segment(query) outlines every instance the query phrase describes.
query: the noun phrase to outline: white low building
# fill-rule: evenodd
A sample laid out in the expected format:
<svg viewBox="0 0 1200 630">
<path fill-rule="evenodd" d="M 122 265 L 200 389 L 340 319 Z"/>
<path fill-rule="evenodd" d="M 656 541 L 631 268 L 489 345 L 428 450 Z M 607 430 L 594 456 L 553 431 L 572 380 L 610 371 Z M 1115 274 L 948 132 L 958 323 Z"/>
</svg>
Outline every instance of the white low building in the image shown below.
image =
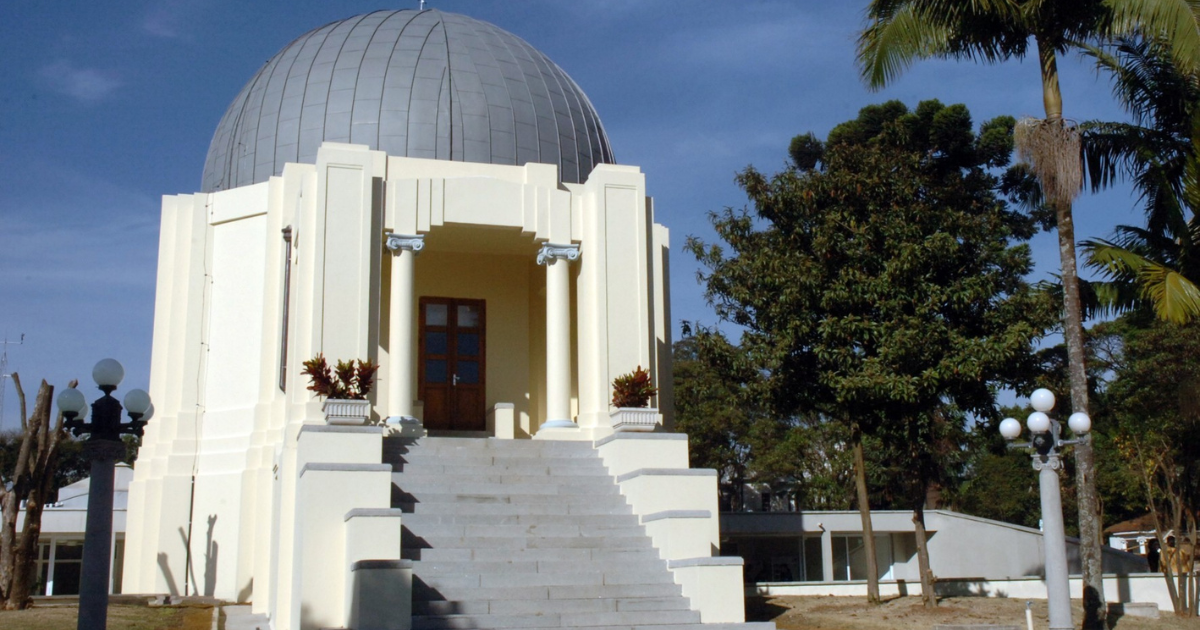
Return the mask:
<svg viewBox="0 0 1200 630">
<path fill-rule="evenodd" d="M 131 487 L 124 581 L 125 592 L 192 593 L 251 603 L 276 628 L 352 627 L 362 618 L 359 569 L 403 572 L 412 550 L 400 538 L 403 505 L 413 509 L 381 454 L 383 436 L 455 435 L 494 449 L 483 437 L 503 438 L 510 444 L 563 440 L 591 446 L 579 456 L 600 457 L 639 519 L 653 513 L 649 533 L 671 530 L 678 544 L 666 551 L 661 534 L 653 541 L 702 621 L 742 621 L 739 566 L 712 556 L 717 544 L 716 481 L 710 471 L 687 471 L 686 440 L 627 438 L 622 426 L 672 428 L 667 229 L 658 223 L 639 168 L 616 164 L 599 118 L 584 93 L 563 71 L 529 44 L 487 23 L 439 11 L 379 11 L 327 24 L 284 46 L 237 95 L 214 134 L 199 193 L 163 198 L 150 389 L 157 411 L 148 425 Z M 360 359 L 381 365 L 363 425 L 328 419 L 302 372 L 302 362 L 320 354 L 334 361 Z M 641 366 L 661 389 L 650 403 L 662 413 L 633 416 L 612 409 L 613 379 Z M 613 609 L 613 624 L 639 617 Z M 385 623 L 408 614 L 395 607 Z"/>
<path fill-rule="evenodd" d="M 85 534 L 90 479 L 86 478 L 59 489 L 56 503 L 45 505 L 42 512 L 37 561 L 37 584 L 34 595 L 77 595 L 79 591 L 83 545 Z M 128 490 L 134 475 L 131 467 L 120 462 L 115 468 L 114 479 L 112 553 L 110 593 L 120 593 L 122 584 Z M 23 507 L 18 514 L 15 531 L 20 532 L 24 526 L 25 512 Z"/>
</svg>

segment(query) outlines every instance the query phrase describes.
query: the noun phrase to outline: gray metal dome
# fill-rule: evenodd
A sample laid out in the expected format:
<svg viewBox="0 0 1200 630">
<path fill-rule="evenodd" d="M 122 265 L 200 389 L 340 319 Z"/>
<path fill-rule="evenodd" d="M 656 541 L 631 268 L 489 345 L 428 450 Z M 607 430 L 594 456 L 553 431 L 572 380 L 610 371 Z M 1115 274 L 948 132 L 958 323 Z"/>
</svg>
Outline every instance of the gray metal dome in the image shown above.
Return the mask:
<svg viewBox="0 0 1200 630">
<path fill-rule="evenodd" d="M 609 142 L 596 112 L 581 89 L 552 61 L 521 39 L 493 25 L 461 15 L 436 10 L 379 11 L 331 23 L 299 37 L 274 56 L 242 89 L 219 123 L 208 152 L 202 182 L 204 193 L 261 182 L 281 173 L 286 162 L 314 163 L 319 145 L 324 141 L 358 143 L 401 156 L 515 165 L 531 162 L 557 164 L 562 182 L 582 183 L 596 164 L 614 162 Z"/>
</svg>

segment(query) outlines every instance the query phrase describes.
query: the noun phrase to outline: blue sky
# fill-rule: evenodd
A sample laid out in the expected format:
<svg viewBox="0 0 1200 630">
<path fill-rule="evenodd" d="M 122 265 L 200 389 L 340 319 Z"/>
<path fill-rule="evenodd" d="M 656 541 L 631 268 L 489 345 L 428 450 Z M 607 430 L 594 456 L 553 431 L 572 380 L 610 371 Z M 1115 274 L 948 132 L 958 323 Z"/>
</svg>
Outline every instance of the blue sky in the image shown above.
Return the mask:
<svg viewBox="0 0 1200 630">
<path fill-rule="evenodd" d="M 416 8 L 417 0 L 387 4 L 353 1 L 115 0 L 107 2 L 47 2 L 11 0 L 0 5 L 0 311 L 0 338 L 26 335 L 24 345 L 9 347 L 9 370 L 20 371 L 30 397 L 42 377 L 61 389 L 73 377 L 91 389 L 90 368 L 107 355 L 125 363 L 127 375 L 121 391 L 148 385 L 160 195 L 196 192 L 213 130 L 232 98 L 260 66 L 295 37 L 322 24 L 377 9 Z M 899 98 L 911 106 L 928 97 L 968 105 L 977 123 L 999 114 L 1041 116 L 1040 80 L 1034 63 L 992 66 L 947 62 L 920 63 L 885 91 L 869 92 L 858 78 L 852 52 L 866 2 L 766 1 L 531 0 L 477 1 L 432 0 L 427 6 L 483 19 L 524 38 L 564 68 L 588 94 L 606 127 L 619 162 L 641 166 L 660 221 L 672 230 L 673 319 L 714 322 L 695 277 L 697 266 L 680 248 L 687 234 L 711 239 L 706 212 L 746 203 L 732 176 L 749 163 L 769 172 L 783 167 L 789 138 L 806 130 L 822 135 L 866 104 Z M 1065 114 L 1076 120 L 1124 118 L 1111 99 L 1107 78 L 1097 76 L 1088 63 L 1072 56 L 1062 61 Z M 1140 216 L 1127 188 L 1084 197 L 1075 205 L 1078 238 L 1103 237 L 1118 223 L 1138 223 Z M 1045 278 L 1059 266 L 1054 235 L 1035 239 L 1036 279 Z M 16 424 L 16 396 L 8 382 L 4 427 Z"/>
</svg>

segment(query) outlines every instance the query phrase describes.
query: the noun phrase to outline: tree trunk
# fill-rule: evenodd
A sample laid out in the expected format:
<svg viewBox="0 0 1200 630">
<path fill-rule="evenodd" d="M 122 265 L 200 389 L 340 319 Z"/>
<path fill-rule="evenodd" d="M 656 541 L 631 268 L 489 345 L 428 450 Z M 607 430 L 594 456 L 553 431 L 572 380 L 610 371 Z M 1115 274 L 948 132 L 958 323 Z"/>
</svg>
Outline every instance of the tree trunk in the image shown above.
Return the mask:
<svg viewBox="0 0 1200 630">
<path fill-rule="evenodd" d="M 1094 458 L 1091 441 L 1075 446 L 1077 500 L 1080 531 L 1080 552 L 1084 597 L 1084 630 L 1104 629 L 1106 613 L 1103 590 L 1100 508 L 1095 482 Z M 1064 336 L 1068 353 L 1068 368 L 1073 412 L 1089 412 L 1082 318 L 1071 199 L 1048 199 L 1056 211 L 1064 305 Z M 1039 40 L 1038 46 L 1043 86 L 1043 98 L 1047 121 L 1062 121 L 1062 100 L 1054 49 Z"/>
<path fill-rule="evenodd" d="M 924 505 L 920 501 L 914 507 L 913 518 L 916 544 L 922 591 L 922 598 L 925 608 L 937 608 L 937 597 L 935 591 L 935 579 L 930 566 L 924 517 Z"/>
<path fill-rule="evenodd" d="M 42 380 L 36 399 L 32 417 L 22 419 L 25 429 L 12 481 L 14 486 L 3 498 L 3 528 L 0 532 L 0 583 L 3 599 L 0 603 L 4 609 L 12 610 L 28 608 L 33 587 L 36 583 L 36 566 L 41 514 L 49 492 L 57 462 L 57 446 L 63 432 L 61 418 L 52 428 L 50 420 L 54 388 Z M 18 510 L 22 501 L 26 502 L 26 516 L 20 537 L 16 536 L 15 523 Z M 24 409 L 24 394 L 17 374 L 13 374 L 13 380 Z"/>
<path fill-rule="evenodd" d="M 878 569 L 875 550 L 875 546 L 866 481 L 865 459 L 863 450 L 861 429 L 855 423 L 852 429 L 853 454 L 855 469 L 857 500 L 862 524 L 864 551 L 866 555 L 867 565 L 868 603 L 880 605 L 881 601 L 879 590 Z"/>
</svg>

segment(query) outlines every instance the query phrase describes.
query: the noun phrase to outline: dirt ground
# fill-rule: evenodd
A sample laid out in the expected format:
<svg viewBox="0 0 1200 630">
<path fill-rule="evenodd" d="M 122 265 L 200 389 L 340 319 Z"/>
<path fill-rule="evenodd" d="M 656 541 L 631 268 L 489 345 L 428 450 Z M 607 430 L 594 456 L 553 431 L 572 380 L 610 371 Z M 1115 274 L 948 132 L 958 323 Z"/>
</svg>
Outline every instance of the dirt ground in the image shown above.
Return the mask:
<svg viewBox="0 0 1200 630">
<path fill-rule="evenodd" d="M 212 609 L 208 607 L 153 607 L 129 605 L 110 605 L 107 628 L 126 630 L 209 630 L 212 625 Z M 75 630 L 77 626 L 77 606 L 40 606 L 21 611 L 0 611 L 0 627 L 4 630 Z"/>
<path fill-rule="evenodd" d="M 757 621 L 774 621 L 780 630 L 931 630 L 936 624 L 997 624 L 1014 625 L 1026 630 L 1025 600 L 975 597 L 955 597 L 942 599 L 937 609 L 926 612 L 919 597 L 903 597 L 890 599 L 880 606 L 868 605 L 865 597 L 794 597 L 747 598 L 747 619 Z M 1109 627 L 1118 630 L 1200 630 L 1200 619 L 1180 619 L 1169 610 L 1160 612 L 1159 620 L 1126 616 L 1109 620 Z M 1048 610 L 1045 600 L 1033 600 L 1034 630 L 1047 629 Z M 1073 618 L 1077 628 L 1083 616 L 1080 603 L 1076 600 L 1073 607 Z"/>
</svg>

